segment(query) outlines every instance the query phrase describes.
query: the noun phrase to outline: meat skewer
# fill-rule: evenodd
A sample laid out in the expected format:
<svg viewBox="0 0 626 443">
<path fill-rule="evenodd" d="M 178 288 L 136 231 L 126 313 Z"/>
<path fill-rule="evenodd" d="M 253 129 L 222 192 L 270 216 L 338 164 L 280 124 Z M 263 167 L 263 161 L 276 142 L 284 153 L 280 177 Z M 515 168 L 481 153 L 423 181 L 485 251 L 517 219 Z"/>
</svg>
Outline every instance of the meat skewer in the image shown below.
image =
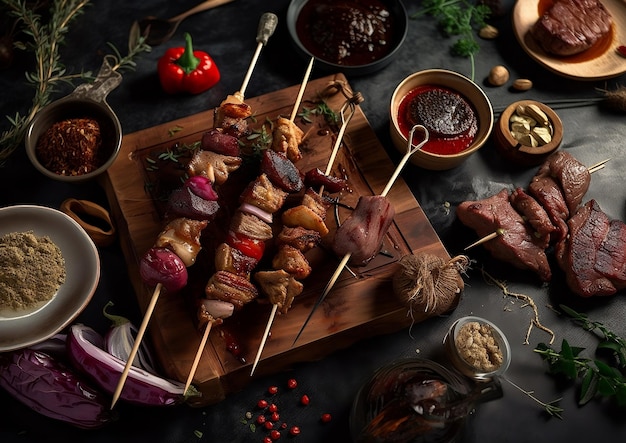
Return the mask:
<svg viewBox="0 0 626 443">
<path fill-rule="evenodd" d="M 423 125 L 414 125 L 411 130 L 407 142 L 407 148 L 406 152 L 380 195 L 369 199 L 377 205 L 390 212 L 387 223 L 380 224 L 389 228 L 394 212 L 386 196 L 409 159 L 413 154 L 421 149 L 429 141 L 429 132 Z M 346 247 L 338 248 L 346 251 L 343 257 L 320 296 L 314 305 L 293 342 L 292 347 L 296 343 L 312 317 L 333 287 L 342 271 L 355 252 L 354 248 L 359 246 L 351 241 L 346 243 Z M 419 129 L 424 132 L 424 137 L 422 141 L 415 146 L 414 139 L 415 131 Z M 337 232 L 336 237 L 342 235 L 341 228 L 345 225 L 350 225 L 349 228 L 353 228 L 355 223 L 351 223 L 351 217 L 343 223 Z M 378 235 L 381 241 L 387 229 L 380 226 L 378 231 L 372 235 Z M 359 204 L 363 201 L 364 197 L 360 197 Z M 360 208 L 358 203 L 355 212 Z M 380 246 L 380 242 L 376 241 L 376 245 Z"/>
<path fill-rule="evenodd" d="M 160 281 L 156 286 L 143 318 L 142 322 L 138 330 L 133 347 L 130 353 L 124 369 L 121 375 L 112 398 L 111 408 L 112 410 L 120 396 L 131 367 L 137 353 L 151 317 L 161 292 L 163 285 Z M 264 13 L 261 17 L 259 23 L 256 36 L 257 46 L 256 50 L 248 69 L 242 85 L 240 89 L 235 95 L 243 100 L 246 88 L 259 56 L 262 48 L 266 45 L 269 39 L 274 32 L 277 24 L 277 16 L 272 13 Z M 192 372 L 195 372 L 195 368 L 192 368 Z M 188 386 L 184 389 L 187 390 Z"/>
<path fill-rule="evenodd" d="M 342 123 L 328 162 L 326 167 L 325 172 L 318 171 L 309 171 L 309 174 L 314 175 L 318 173 L 327 180 L 330 176 L 331 171 L 335 159 L 342 142 L 343 135 L 356 110 L 356 105 L 360 104 L 363 100 L 363 96 L 358 92 L 349 97 L 344 93 L 347 99 L 340 110 L 341 119 Z M 281 312 L 286 312 L 289 308 L 291 303 L 286 296 L 285 302 L 276 302 L 274 299 L 271 313 L 265 328 L 250 374 L 252 376 L 257 366 L 269 334 L 278 309 L 282 306 Z M 257 274 L 257 281 L 260 275 L 265 275 L 268 279 L 270 275 L 275 276 L 280 272 L 279 278 L 283 277 L 289 279 L 288 275 L 294 271 L 292 270 L 287 271 L 280 266 L 274 266 L 278 271 L 269 271 L 265 274 Z M 291 250 L 295 256 L 300 258 L 308 268 L 306 260 L 302 254 L 309 248 L 302 246 Z M 294 293 L 299 290 L 295 287 L 289 289 L 291 284 L 295 284 L 290 279 L 282 283 L 286 293 Z M 318 222 L 324 225 L 313 230 L 318 231 L 320 236 L 325 235 L 327 229 L 323 223 L 323 219 L 320 214 Z M 291 214 L 288 210 L 286 214 L 293 215 L 294 219 L 298 219 L 300 217 L 294 213 L 303 206 L 307 206 L 307 211 L 310 209 L 308 204 L 304 204 L 299 207 L 291 208 Z M 315 206 L 314 199 L 309 191 L 304 194 L 303 202 L 307 200 Z M 322 196 L 324 191 L 325 184 L 322 184 L 317 195 Z M 290 222 L 286 226 L 293 224 L 306 229 L 301 223 Z M 297 108 L 294 108 L 291 119 L 295 118 Z M 279 298 L 270 294 L 270 299 Z"/>
<path fill-rule="evenodd" d="M 476 241 L 469 245 L 464 248 L 464 252 L 476 246 L 480 245 L 496 238 L 502 235 L 506 232 L 505 229 L 497 229 L 497 230 L 489 234 L 482 237 Z M 588 172 L 591 174 L 605 167 L 607 162 L 611 159 L 606 159 L 599 162 L 587 168 Z"/>
</svg>

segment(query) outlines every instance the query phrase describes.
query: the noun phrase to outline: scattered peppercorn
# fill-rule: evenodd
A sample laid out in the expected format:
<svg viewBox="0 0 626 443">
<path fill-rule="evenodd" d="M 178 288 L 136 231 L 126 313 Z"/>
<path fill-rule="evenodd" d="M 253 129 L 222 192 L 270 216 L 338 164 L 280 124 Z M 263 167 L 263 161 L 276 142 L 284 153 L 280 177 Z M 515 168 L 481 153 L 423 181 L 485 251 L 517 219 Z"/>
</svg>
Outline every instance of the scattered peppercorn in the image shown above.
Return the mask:
<svg viewBox="0 0 626 443">
<path fill-rule="evenodd" d="M 270 436 L 271 440 L 275 441 L 279 439 L 281 436 L 281 435 L 280 431 L 276 430 L 272 430 L 270 433 Z"/>
<path fill-rule="evenodd" d="M 272 395 L 273 395 L 277 394 L 279 389 L 278 388 L 277 386 L 270 386 L 268 389 L 268 393 Z"/>
<path fill-rule="evenodd" d="M 296 380 L 294 379 L 289 379 L 287 383 L 288 388 L 290 389 L 294 389 L 296 388 L 298 384 Z"/>
<path fill-rule="evenodd" d="M 621 56 L 626 57 L 626 46 L 621 45 L 617 47 L 617 51 Z"/>
<path fill-rule="evenodd" d="M 331 422 L 332 418 L 331 414 L 327 413 L 325 413 L 321 415 L 321 421 L 325 423 Z"/>
<path fill-rule="evenodd" d="M 292 426 L 289 431 L 290 435 L 295 436 L 300 434 L 300 428 L 297 426 Z"/>
<path fill-rule="evenodd" d="M 280 420 L 280 416 L 278 412 L 273 412 L 270 417 L 270 419 L 272 422 L 276 422 Z"/>
<path fill-rule="evenodd" d="M 306 406 L 307 405 L 310 403 L 310 399 L 309 399 L 308 395 L 304 394 L 306 395 L 302 395 L 300 402 L 301 404 Z"/>
<path fill-rule="evenodd" d="M 265 421 L 264 426 L 266 430 L 272 430 L 274 428 L 274 424 L 270 421 Z"/>
<path fill-rule="evenodd" d="M 271 413 L 273 413 L 277 411 L 278 409 L 277 405 L 273 403 L 268 406 L 268 411 Z"/>
<path fill-rule="evenodd" d="M 266 421 L 266 417 L 263 415 L 259 415 L 256 420 L 257 424 L 261 425 L 265 423 Z"/>
<path fill-rule="evenodd" d="M 257 406 L 258 408 L 263 409 L 267 407 L 268 406 L 268 402 L 266 400 L 262 399 L 258 401 Z"/>
</svg>

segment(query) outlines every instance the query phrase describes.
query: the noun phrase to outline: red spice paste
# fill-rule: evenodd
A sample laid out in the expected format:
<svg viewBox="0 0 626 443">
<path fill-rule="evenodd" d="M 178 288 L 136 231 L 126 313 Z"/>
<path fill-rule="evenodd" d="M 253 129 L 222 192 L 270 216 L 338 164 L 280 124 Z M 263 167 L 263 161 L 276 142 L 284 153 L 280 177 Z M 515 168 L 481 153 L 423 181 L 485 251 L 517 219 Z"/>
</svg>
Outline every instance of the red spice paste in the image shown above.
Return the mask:
<svg viewBox="0 0 626 443">
<path fill-rule="evenodd" d="M 471 104 L 461 95 L 449 89 L 438 86 L 424 85 L 412 90 L 403 97 L 399 105 L 397 120 L 400 131 L 407 138 L 412 127 L 417 124 L 421 124 L 429 130 L 429 142 L 421 149 L 434 154 L 445 155 L 451 155 L 461 152 L 470 146 L 474 139 L 478 128 L 477 114 Z"/>
</svg>

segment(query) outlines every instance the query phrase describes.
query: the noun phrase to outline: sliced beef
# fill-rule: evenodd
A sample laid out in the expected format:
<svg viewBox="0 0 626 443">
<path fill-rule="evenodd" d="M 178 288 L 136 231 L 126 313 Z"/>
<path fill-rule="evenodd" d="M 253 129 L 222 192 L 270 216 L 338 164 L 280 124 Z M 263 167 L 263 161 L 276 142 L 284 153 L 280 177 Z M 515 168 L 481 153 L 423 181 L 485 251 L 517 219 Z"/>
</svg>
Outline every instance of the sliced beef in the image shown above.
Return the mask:
<svg viewBox="0 0 626 443">
<path fill-rule="evenodd" d="M 556 229 L 552 235 L 551 239 L 556 242 L 563 240 L 566 236 L 568 230 L 566 221 L 569 216 L 569 211 L 559 185 L 550 175 L 541 175 L 537 174 L 532 180 L 528 187 L 529 192 L 543 207 L 546 211 Z"/>
<path fill-rule="evenodd" d="M 566 203 L 571 214 L 575 213 L 582 201 L 589 187 L 591 179 L 591 175 L 587 167 L 567 152 L 560 150 L 549 156 L 540 168 L 538 172 L 539 175 L 549 175 L 554 178 L 560 186 L 562 192 Z"/>
<path fill-rule="evenodd" d="M 608 232 L 597 253 L 596 258 L 595 269 L 609 279 L 618 290 L 626 288 L 626 224 L 620 220 L 611 220 Z"/>
<path fill-rule="evenodd" d="M 545 51 L 551 54 L 562 56 L 567 56 L 580 53 L 588 49 L 611 31 L 612 19 L 610 14 L 599 0 L 558 0 L 541 16 L 531 29 L 531 35 Z"/>
<path fill-rule="evenodd" d="M 526 193 L 522 188 L 517 188 L 511 193 L 510 200 L 512 205 L 526 220 L 535 230 L 537 238 L 541 240 L 541 246 L 546 249 L 549 245 L 551 235 L 556 229 L 545 209 L 531 196 Z"/>
<path fill-rule="evenodd" d="M 590 200 L 577 211 L 568 222 L 569 230 L 569 235 L 558 248 L 563 252 L 557 255 L 557 260 L 566 277 L 566 282 L 573 292 L 584 297 L 614 295 L 617 290 L 609 278 L 595 268 L 598 261 L 598 252 L 604 243 L 610 228 L 610 220 L 601 209 L 595 200 Z M 625 251 L 624 247 L 625 243 L 622 239 L 622 262 Z M 607 260 L 604 256 L 601 267 L 606 266 Z"/>
<path fill-rule="evenodd" d="M 457 215 L 461 222 L 475 231 L 479 237 L 483 237 L 499 230 L 504 230 L 503 234 L 494 239 L 482 244 L 490 252 L 494 258 L 507 262 L 520 269 L 530 270 L 534 272 L 544 281 L 550 281 L 552 274 L 542 242 L 533 235 L 533 229 L 513 207 L 510 202 L 508 189 L 503 189 L 497 194 L 482 200 L 462 202 L 457 209 Z"/>
</svg>

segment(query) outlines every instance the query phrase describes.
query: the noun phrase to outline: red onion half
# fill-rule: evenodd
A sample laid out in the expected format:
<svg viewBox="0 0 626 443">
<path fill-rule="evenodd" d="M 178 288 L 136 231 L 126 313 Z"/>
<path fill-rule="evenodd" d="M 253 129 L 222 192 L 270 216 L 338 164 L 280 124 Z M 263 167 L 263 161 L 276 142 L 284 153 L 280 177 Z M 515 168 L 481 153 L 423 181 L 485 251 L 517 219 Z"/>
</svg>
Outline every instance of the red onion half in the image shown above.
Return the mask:
<svg viewBox="0 0 626 443">
<path fill-rule="evenodd" d="M 113 394 L 125 367 L 125 362 L 110 354 L 103 349 L 104 345 L 104 338 L 91 328 L 82 324 L 75 324 L 70 327 L 68 335 L 68 353 L 73 364 L 87 375 L 105 391 Z M 185 384 L 162 378 L 136 367 L 131 366 L 119 399 L 135 404 L 158 406 L 168 406 L 182 403 L 191 395 L 200 395 L 200 393 L 191 386 L 185 395 Z"/>
</svg>

